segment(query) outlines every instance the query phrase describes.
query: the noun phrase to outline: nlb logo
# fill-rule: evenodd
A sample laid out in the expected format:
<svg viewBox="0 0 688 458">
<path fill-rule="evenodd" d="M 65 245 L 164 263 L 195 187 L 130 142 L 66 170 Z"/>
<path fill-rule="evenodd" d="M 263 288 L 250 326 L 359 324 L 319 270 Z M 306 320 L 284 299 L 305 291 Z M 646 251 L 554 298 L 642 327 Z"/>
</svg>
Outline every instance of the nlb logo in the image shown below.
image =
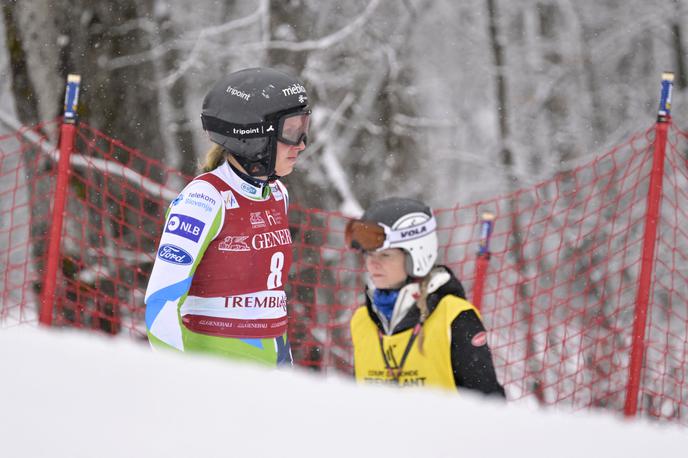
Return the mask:
<svg viewBox="0 0 688 458">
<path fill-rule="evenodd" d="M 169 219 L 166 227 L 165 232 L 173 234 L 193 241 L 198 242 L 201 234 L 205 225 L 206 224 L 197 219 L 186 215 L 178 214 L 172 214 Z"/>
<path fill-rule="evenodd" d="M 181 248 L 174 245 L 168 244 L 163 244 L 159 249 L 157 254 L 160 259 L 166 262 L 179 265 L 190 265 L 193 261 L 193 257 L 187 252 Z"/>
</svg>

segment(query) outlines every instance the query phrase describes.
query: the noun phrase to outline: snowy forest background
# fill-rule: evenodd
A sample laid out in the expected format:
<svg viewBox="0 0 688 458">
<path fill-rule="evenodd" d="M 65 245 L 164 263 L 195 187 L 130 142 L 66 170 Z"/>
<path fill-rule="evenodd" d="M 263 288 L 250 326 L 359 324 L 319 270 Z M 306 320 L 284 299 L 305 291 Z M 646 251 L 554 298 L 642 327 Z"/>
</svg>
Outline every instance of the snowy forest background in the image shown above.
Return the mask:
<svg viewBox="0 0 688 458">
<path fill-rule="evenodd" d="M 80 0 L 3 1 L 0 40 L 0 66 L 5 130 L 10 118 L 28 125 L 60 115 L 67 72 L 81 74 L 80 119 L 125 143 L 192 175 L 208 144 L 199 119 L 202 98 L 212 83 L 226 73 L 249 66 L 273 66 L 303 76 L 314 106 L 313 140 L 288 182 L 293 201 L 305 206 L 355 212 L 377 196 L 399 194 L 423 198 L 436 207 L 446 207 L 526 187 L 618 143 L 652 124 L 657 106 L 661 71 L 675 70 L 674 117 L 679 125 L 686 117 L 685 27 L 688 8 L 684 1 L 500 0 L 355 0 L 344 2 L 332 0 L 194 0 L 122 0 L 103 2 Z M 184 183 L 166 183 L 179 189 Z"/>
<path fill-rule="evenodd" d="M 474 237 L 475 202 L 487 198 L 491 207 L 502 205 L 496 224 L 484 313 L 500 375 L 511 399 L 534 392 L 545 405 L 568 395 L 572 405 L 607 406 L 620 411 L 626 381 L 639 263 L 641 232 L 647 183 L 633 172 L 651 164 L 641 141 L 579 173 L 571 170 L 642 133 L 655 122 L 661 72 L 674 70 L 673 116 L 679 129 L 688 126 L 685 60 L 686 1 L 508 1 L 503 0 L 237 1 L 126 0 L 110 1 L 3 1 L 0 25 L 0 134 L 60 116 L 67 73 L 81 74 L 80 120 L 157 160 L 190 176 L 209 145 L 198 116 L 207 88 L 228 72 L 251 66 L 273 66 L 303 77 L 314 107 L 312 141 L 287 181 L 292 201 L 293 231 L 303 231 L 302 262 L 290 274 L 290 310 L 300 327 L 295 339 L 317 343 L 307 357 L 322 365 L 348 358 L 347 320 L 362 291 L 355 270 L 358 260 L 354 253 L 343 254 L 342 219 L 330 211 L 354 214 L 377 198 L 395 194 L 423 198 L 438 210 L 465 204 L 446 213 L 444 240 L 455 240 L 443 261 L 463 269 L 456 272 L 470 291 L 475 247 L 461 243 Z M 165 194 L 150 193 L 156 203 L 137 213 L 140 182 L 127 195 L 117 180 L 106 180 L 94 167 L 73 175 L 62 246 L 59 316 L 64 322 L 116 334 L 129 327 L 143 338 L 143 297 L 160 227 L 159 214 L 185 184 L 180 176 L 151 168 L 145 176 L 164 185 Z M 19 322 L 34 322 L 43 280 L 50 202 L 42 196 L 52 193 L 50 147 L 21 149 L 11 135 L 1 144 L 0 219 L 0 273 L 6 281 L 0 293 L 0 325 L 19 314 Z M 686 349 L 688 239 L 684 230 L 687 175 L 674 164 L 676 180 L 668 183 L 656 270 L 646 361 L 643 398 L 643 411 L 665 418 L 686 419 Z M 550 179 L 542 194 L 563 198 L 538 200 L 537 193 L 512 193 Z M 314 230 L 297 219 L 295 209 L 325 208 L 310 220 Z M 327 217 L 328 237 L 315 236 Z M 521 209 L 517 217 L 503 214 L 513 208 Z"/>
</svg>

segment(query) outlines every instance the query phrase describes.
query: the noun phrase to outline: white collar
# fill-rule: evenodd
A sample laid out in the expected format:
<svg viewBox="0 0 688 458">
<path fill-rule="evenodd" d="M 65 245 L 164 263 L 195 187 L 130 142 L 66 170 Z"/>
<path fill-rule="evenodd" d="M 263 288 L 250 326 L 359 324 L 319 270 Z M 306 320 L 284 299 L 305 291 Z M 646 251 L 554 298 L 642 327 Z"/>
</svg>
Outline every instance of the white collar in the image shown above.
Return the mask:
<svg viewBox="0 0 688 458">
<path fill-rule="evenodd" d="M 228 162 L 225 161 L 222 165 L 218 167 L 212 172 L 224 181 L 234 190 L 243 196 L 251 200 L 261 201 L 267 199 L 263 197 L 263 188 L 268 185 L 267 183 L 260 186 L 256 186 L 243 180 L 231 167 Z M 267 198 L 271 197 L 269 194 Z"/>
</svg>

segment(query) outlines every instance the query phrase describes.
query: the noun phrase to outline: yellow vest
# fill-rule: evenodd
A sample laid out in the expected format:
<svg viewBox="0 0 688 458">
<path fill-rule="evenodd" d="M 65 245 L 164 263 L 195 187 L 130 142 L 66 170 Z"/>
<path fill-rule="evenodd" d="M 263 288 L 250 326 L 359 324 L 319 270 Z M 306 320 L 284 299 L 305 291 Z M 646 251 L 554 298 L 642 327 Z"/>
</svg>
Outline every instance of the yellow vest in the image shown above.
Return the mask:
<svg viewBox="0 0 688 458">
<path fill-rule="evenodd" d="M 480 316 L 474 306 L 465 300 L 453 295 L 445 295 L 435 309 L 426 320 L 423 326 L 423 354 L 419 350 L 419 338 L 415 339 L 400 374 L 398 385 L 402 387 L 427 386 L 456 390 L 451 361 L 451 324 L 460 313 L 467 310 L 472 310 Z M 351 332 L 354 350 L 354 367 L 356 381 L 360 383 L 396 383 L 393 376 L 387 369 L 380 346 L 378 326 L 371 320 L 366 307 L 362 306 L 356 310 L 351 321 Z M 397 369 L 413 332 L 413 328 L 391 336 L 383 335 L 382 344 L 389 363 L 393 369 Z"/>
</svg>

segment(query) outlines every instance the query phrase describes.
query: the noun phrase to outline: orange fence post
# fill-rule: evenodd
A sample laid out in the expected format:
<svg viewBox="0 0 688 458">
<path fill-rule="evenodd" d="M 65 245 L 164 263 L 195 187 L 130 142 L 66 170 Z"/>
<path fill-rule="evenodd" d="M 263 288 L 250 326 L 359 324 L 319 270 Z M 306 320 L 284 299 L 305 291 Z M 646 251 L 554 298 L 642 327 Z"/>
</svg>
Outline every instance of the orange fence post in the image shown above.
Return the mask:
<svg viewBox="0 0 688 458">
<path fill-rule="evenodd" d="M 473 305 L 479 310 L 481 309 L 485 279 L 490 257 L 489 244 L 489 239 L 493 229 L 494 215 L 487 212 L 482 214 L 481 229 L 481 236 L 479 249 L 477 256 L 475 270 L 475 280 L 473 290 Z"/>
<path fill-rule="evenodd" d="M 52 322 L 57 276 L 60 263 L 61 239 L 65 206 L 70 172 L 70 156 L 75 144 L 76 128 L 77 117 L 76 112 L 80 80 L 80 75 L 70 75 L 68 77 L 66 90 L 63 122 L 60 129 L 59 156 L 56 185 L 53 205 L 52 222 L 50 229 L 48 252 L 44 278 L 39 321 L 43 325 L 50 326 Z"/>
<path fill-rule="evenodd" d="M 647 320 L 648 304 L 653 272 L 655 247 L 656 243 L 663 184 L 665 153 L 668 129 L 671 123 L 671 118 L 670 114 L 672 82 L 674 77 L 673 73 L 665 72 L 662 76 L 660 104 L 655 131 L 653 158 L 647 201 L 641 263 L 632 334 L 632 344 L 628 383 L 624 408 L 624 415 L 629 416 L 636 416 L 641 377 L 642 367 L 645 350 L 645 333 Z"/>
</svg>

